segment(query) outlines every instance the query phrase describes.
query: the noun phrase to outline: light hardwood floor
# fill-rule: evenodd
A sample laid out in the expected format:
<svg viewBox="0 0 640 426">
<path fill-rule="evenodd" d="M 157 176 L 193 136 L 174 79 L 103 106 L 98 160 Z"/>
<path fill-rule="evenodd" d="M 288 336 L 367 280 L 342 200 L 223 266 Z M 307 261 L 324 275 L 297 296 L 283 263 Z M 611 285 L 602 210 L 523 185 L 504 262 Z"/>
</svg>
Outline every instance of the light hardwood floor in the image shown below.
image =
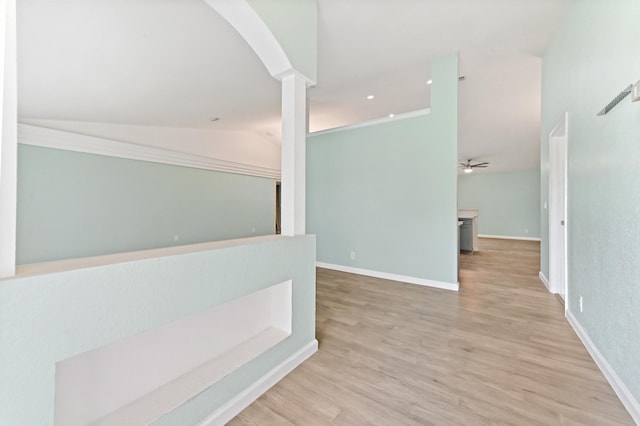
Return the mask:
<svg viewBox="0 0 640 426">
<path fill-rule="evenodd" d="M 563 316 L 563 308 L 556 297 L 548 293 L 538 278 L 539 262 L 539 242 L 480 239 L 480 252 L 461 256 L 460 289 L 459 293 L 320 269 L 317 273 L 317 336 L 320 346 L 319 351 L 235 418 L 231 425 L 523 425 L 634 425 L 631 419 Z"/>
</svg>

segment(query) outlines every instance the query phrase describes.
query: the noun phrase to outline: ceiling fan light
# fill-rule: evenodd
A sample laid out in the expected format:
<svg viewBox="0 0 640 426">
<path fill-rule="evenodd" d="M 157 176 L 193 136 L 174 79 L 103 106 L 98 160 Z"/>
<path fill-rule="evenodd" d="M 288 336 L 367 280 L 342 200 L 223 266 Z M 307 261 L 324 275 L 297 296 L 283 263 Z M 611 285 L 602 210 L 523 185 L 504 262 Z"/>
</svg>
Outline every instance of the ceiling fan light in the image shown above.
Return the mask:
<svg viewBox="0 0 640 426">
<path fill-rule="evenodd" d="M 465 167 L 464 170 L 465 173 L 470 173 L 474 170 L 470 167 Z"/>
</svg>

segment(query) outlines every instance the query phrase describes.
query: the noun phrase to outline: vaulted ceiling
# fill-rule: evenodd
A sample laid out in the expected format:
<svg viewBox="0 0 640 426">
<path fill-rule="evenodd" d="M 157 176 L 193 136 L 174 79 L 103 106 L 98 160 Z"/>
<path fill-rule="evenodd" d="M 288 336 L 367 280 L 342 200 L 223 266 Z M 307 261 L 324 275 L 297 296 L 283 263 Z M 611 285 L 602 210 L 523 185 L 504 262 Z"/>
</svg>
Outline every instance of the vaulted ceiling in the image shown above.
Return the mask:
<svg viewBox="0 0 640 426">
<path fill-rule="evenodd" d="M 22 121 L 45 119 L 199 128 L 246 130 L 274 139 L 279 138 L 280 99 L 279 83 L 270 77 L 246 42 L 202 0 L 19 0 L 18 5 L 18 38 L 19 116 Z M 318 0 L 318 85 L 309 90 L 311 131 L 346 125 L 429 107 L 429 63 L 434 56 L 460 51 L 460 74 L 466 78 L 460 82 L 459 105 L 459 157 L 492 162 L 488 171 L 529 170 L 539 167 L 539 142 L 541 55 L 567 11 L 571 0 Z"/>
</svg>

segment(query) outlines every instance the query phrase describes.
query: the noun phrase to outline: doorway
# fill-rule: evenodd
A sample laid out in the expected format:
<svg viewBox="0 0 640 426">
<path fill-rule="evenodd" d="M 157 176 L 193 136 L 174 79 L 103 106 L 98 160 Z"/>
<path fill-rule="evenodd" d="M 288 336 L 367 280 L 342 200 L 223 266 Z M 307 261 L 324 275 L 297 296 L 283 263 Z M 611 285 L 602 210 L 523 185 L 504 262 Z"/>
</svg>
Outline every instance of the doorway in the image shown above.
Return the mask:
<svg viewBox="0 0 640 426">
<path fill-rule="evenodd" d="M 565 311 L 568 285 L 567 272 L 567 174 L 568 116 L 566 112 L 562 119 L 551 132 L 549 136 L 549 288 L 552 293 L 557 293 L 565 302 Z"/>
<path fill-rule="evenodd" d="M 276 180 L 275 193 L 275 234 L 281 234 L 281 182 Z"/>
</svg>

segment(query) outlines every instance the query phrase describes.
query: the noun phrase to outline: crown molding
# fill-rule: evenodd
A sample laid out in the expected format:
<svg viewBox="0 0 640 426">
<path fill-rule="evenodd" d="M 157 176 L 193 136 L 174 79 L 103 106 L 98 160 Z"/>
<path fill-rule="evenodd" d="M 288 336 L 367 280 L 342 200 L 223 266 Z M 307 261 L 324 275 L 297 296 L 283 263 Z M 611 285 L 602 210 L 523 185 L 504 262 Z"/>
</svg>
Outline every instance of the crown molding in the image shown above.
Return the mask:
<svg viewBox="0 0 640 426">
<path fill-rule="evenodd" d="M 262 177 L 280 180 L 280 170 L 276 169 L 208 157 L 128 142 L 123 142 L 105 138 L 85 135 L 19 123 L 18 128 L 18 143 L 27 145 L 100 155 L 201 169 Z"/>
</svg>

